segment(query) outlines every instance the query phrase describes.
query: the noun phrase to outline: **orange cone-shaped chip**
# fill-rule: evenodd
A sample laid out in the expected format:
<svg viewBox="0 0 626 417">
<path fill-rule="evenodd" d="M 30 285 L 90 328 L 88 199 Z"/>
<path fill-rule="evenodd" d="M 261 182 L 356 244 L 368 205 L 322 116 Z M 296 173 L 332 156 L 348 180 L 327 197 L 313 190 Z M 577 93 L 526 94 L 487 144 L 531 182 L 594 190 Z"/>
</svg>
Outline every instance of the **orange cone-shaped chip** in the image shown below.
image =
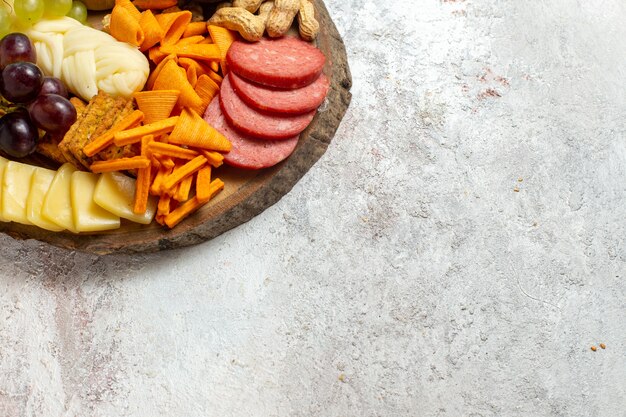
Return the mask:
<svg viewBox="0 0 626 417">
<path fill-rule="evenodd" d="M 149 49 L 161 41 L 165 35 L 165 32 L 156 19 L 155 15 L 149 10 L 145 10 L 141 15 L 139 21 L 140 25 L 143 30 L 144 34 L 144 40 L 141 45 L 140 48 L 141 51 L 145 51 Z"/>
<path fill-rule="evenodd" d="M 188 81 L 186 71 L 182 68 L 173 60 L 169 60 L 162 68 L 151 89 L 160 90 L 179 90 L 180 94 L 178 104 L 184 107 L 189 107 L 194 108 L 202 104 L 202 100 Z"/>
<path fill-rule="evenodd" d="M 180 11 L 182 12 L 170 13 L 163 13 L 156 16 L 157 20 L 166 33 L 161 43 L 163 45 L 171 45 L 176 43 L 182 36 L 189 23 L 191 22 L 192 14 L 190 11 Z"/>
<path fill-rule="evenodd" d="M 133 96 L 135 98 L 138 108 L 144 113 L 144 123 L 148 124 L 151 123 L 168 118 L 180 95 L 180 90 L 152 90 L 134 93 Z"/>
<path fill-rule="evenodd" d="M 117 5 L 112 10 L 110 22 L 110 34 L 119 41 L 128 43 L 135 46 L 139 46 L 144 42 L 145 36 L 138 19 L 133 16 L 129 10 L 121 6 Z"/>
<path fill-rule="evenodd" d="M 184 108 L 174 129 L 171 133 L 169 139 L 171 143 L 191 146 L 199 148 L 225 152 L 231 151 L 231 142 L 219 132 L 211 126 L 194 111 L 189 109 Z"/>
</svg>

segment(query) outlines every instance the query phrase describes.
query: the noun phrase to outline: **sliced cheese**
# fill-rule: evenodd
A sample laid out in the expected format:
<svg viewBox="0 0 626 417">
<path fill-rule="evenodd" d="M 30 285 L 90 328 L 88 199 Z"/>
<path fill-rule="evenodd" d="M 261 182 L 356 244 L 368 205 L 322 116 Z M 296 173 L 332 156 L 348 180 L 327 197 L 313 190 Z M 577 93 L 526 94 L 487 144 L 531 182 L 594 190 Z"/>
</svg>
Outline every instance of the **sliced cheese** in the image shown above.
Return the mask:
<svg viewBox="0 0 626 417">
<path fill-rule="evenodd" d="M 119 172 L 102 173 L 99 179 L 94 194 L 94 200 L 96 204 L 108 211 L 120 217 L 142 224 L 150 224 L 155 214 L 157 205 L 157 201 L 156 197 L 150 196 L 148 201 L 146 213 L 142 214 L 135 214 L 133 210 L 135 192 L 136 190 L 136 180 Z"/>
<path fill-rule="evenodd" d="M 9 161 L 6 166 L 3 178 L 2 199 L 2 215 L 7 220 L 29 225 L 32 224 L 27 218 L 26 212 L 27 200 L 30 188 L 31 179 L 37 167 L 13 161 Z"/>
<path fill-rule="evenodd" d="M 71 183 L 71 198 L 74 217 L 74 221 L 76 228 L 79 232 L 90 232 L 116 229 L 120 227 L 120 217 L 102 208 L 95 203 L 93 198 L 99 175 L 87 172 L 77 171 L 72 174 Z"/>
<path fill-rule="evenodd" d="M 74 224 L 70 193 L 71 179 L 72 174 L 77 170 L 71 163 L 65 163 L 57 171 L 55 176 L 50 185 L 49 190 L 44 199 L 41 213 L 43 218 L 58 225 L 58 226 L 76 233 L 77 231 Z"/>
<path fill-rule="evenodd" d="M 3 179 L 5 168 L 8 162 L 9 162 L 6 158 L 0 157 L 0 221 L 5 222 L 9 221 L 3 217 L 2 213 L 2 187 Z"/>
<path fill-rule="evenodd" d="M 56 171 L 43 168 L 37 167 L 32 177 L 30 187 L 30 191 L 27 202 L 26 213 L 28 221 L 41 228 L 52 231 L 62 231 L 64 227 L 61 227 L 55 223 L 47 219 L 42 216 L 42 208 L 45 198 L 56 175 Z"/>
</svg>

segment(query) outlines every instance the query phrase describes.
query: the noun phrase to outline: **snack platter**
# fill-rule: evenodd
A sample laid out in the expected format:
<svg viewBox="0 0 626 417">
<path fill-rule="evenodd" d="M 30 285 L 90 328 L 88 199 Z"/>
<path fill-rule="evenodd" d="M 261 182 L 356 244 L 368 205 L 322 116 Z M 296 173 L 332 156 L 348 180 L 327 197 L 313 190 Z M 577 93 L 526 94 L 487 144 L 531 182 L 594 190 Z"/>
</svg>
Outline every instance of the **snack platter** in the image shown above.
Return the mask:
<svg viewBox="0 0 626 417">
<path fill-rule="evenodd" d="M 120 228 L 108 231 L 75 233 L 65 231 L 53 232 L 38 227 L 12 222 L 0 222 L 0 231 L 18 239 L 35 239 L 60 247 L 99 254 L 118 253 L 150 252 L 196 244 L 213 238 L 249 220 L 276 202 L 292 188 L 295 184 L 325 152 L 349 105 L 350 99 L 351 78 L 344 46 L 322 0 L 314 0 L 315 15 L 319 23 L 319 32 L 313 44 L 326 56 L 322 74 L 329 80 L 329 88 L 324 103 L 318 108 L 308 126 L 301 132 L 294 150 L 284 161 L 268 168 L 253 170 L 223 165 L 213 171 L 224 182 L 224 188 L 209 201 L 172 228 L 165 227 L 153 221 L 148 225 L 122 220 Z M 59 168 L 45 158 L 34 154 L 19 161 L 21 162 L 53 169 Z M 90 12 L 89 20 L 97 28 L 106 12 Z"/>
</svg>

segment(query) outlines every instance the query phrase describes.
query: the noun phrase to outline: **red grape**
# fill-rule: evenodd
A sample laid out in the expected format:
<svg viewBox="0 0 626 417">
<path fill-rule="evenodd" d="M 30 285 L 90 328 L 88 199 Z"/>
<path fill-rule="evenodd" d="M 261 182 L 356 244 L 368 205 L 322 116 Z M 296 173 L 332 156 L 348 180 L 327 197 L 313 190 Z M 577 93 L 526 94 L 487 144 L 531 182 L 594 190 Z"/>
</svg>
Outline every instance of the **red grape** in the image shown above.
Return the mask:
<svg viewBox="0 0 626 417">
<path fill-rule="evenodd" d="M 26 103 L 31 101 L 39 95 L 42 86 L 43 78 L 43 73 L 35 64 L 27 62 L 18 62 L 7 65 L 2 72 L 0 79 L 0 92 L 9 101 L 15 103 Z"/>
<path fill-rule="evenodd" d="M 32 43 L 28 37 L 21 33 L 11 33 L 2 38 L 0 42 L 0 69 L 2 69 L 8 65 L 15 62 L 27 62 L 36 63 L 36 51 Z"/>
<path fill-rule="evenodd" d="M 3 151 L 12 156 L 18 158 L 24 157 L 30 154 L 35 150 L 38 137 L 38 132 L 37 128 L 31 120 L 27 112 L 23 110 L 19 110 L 14 112 L 6 114 L 0 118 L 0 147 Z"/>
<path fill-rule="evenodd" d="M 69 95 L 67 89 L 61 80 L 55 77 L 44 76 L 42 86 L 39 95 L 50 94 L 56 94 L 69 99 Z"/>
<path fill-rule="evenodd" d="M 77 119 L 77 114 L 75 108 L 69 100 L 57 94 L 45 94 L 39 96 L 33 101 L 29 107 L 30 116 L 35 124 L 43 130 L 53 133 L 65 133 Z"/>
</svg>

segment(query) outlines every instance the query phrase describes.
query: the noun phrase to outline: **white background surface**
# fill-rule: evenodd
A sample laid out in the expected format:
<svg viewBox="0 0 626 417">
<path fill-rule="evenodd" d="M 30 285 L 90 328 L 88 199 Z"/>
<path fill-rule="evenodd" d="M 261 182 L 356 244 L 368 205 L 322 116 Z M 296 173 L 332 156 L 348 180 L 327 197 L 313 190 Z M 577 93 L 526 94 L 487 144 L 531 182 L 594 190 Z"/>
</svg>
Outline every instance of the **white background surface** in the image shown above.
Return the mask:
<svg viewBox="0 0 626 417">
<path fill-rule="evenodd" d="M 150 255 L 97 257 L 0 236 L 0 417 L 142 416 L 626 416 L 625 306 L 626 90 L 626 4 L 621 0 L 507 0 L 327 0 L 327 5 L 346 43 L 354 80 L 352 105 L 326 154 L 286 197 L 251 222 L 197 247 Z M 593 353 L 589 347 L 604 342 L 608 348 Z"/>
</svg>

